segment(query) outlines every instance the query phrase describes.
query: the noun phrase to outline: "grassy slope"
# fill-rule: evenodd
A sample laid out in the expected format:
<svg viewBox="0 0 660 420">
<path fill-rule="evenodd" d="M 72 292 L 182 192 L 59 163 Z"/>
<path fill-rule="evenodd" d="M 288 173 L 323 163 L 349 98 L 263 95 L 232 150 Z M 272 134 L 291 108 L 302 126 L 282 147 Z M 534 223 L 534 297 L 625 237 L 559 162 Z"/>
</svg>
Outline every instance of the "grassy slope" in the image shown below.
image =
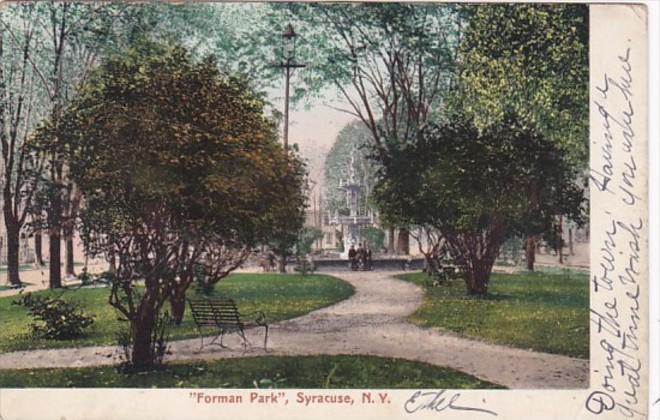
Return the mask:
<svg viewBox="0 0 660 420">
<path fill-rule="evenodd" d="M 463 282 L 455 281 L 450 284 L 426 289 L 424 302 L 421 308 L 410 317 L 411 321 L 421 326 L 443 328 L 467 337 L 479 338 L 491 342 L 522 348 L 583 358 L 589 358 L 589 291 L 587 274 L 564 270 L 560 271 L 541 273 L 492 274 L 489 288 L 490 295 L 485 298 L 467 297 Z M 410 273 L 399 277 L 423 286 L 426 275 L 422 273 Z"/>
<path fill-rule="evenodd" d="M 216 287 L 216 294 L 234 297 L 241 312 L 248 313 L 259 309 L 265 312 L 270 322 L 296 317 L 347 298 L 355 292 L 351 285 L 341 280 L 326 275 L 315 275 L 303 276 L 296 274 L 289 275 L 271 274 L 234 274 L 220 282 Z M 95 322 L 86 337 L 75 340 L 49 340 L 35 339 L 27 335 L 30 320 L 25 309 L 12 304 L 16 297 L 0 297 L 0 352 L 29 349 L 50 348 L 96 345 L 110 345 L 116 343 L 116 335 L 121 323 L 117 318 L 117 313 L 108 303 L 109 288 L 93 288 L 77 289 L 73 288 L 53 292 L 49 291 L 37 292 L 45 294 L 62 294 L 63 298 L 81 302 L 87 313 L 94 314 Z M 180 326 L 171 328 L 171 339 L 177 339 L 198 336 L 187 307 L 184 320 Z M 195 294 L 191 289 L 190 294 Z"/>
<path fill-rule="evenodd" d="M 82 387 L 195 388 L 199 387 L 214 388 L 254 388 L 256 383 L 261 388 L 271 387 L 284 388 L 425 388 L 450 389 L 502 388 L 454 370 L 406 360 L 363 356 L 325 356 L 279 357 L 265 357 L 232 359 L 210 362 L 170 363 L 165 370 L 133 375 L 118 373 L 116 369 L 111 367 L 88 368 L 11 370 L 0 371 L 0 387 Z"/>
</svg>

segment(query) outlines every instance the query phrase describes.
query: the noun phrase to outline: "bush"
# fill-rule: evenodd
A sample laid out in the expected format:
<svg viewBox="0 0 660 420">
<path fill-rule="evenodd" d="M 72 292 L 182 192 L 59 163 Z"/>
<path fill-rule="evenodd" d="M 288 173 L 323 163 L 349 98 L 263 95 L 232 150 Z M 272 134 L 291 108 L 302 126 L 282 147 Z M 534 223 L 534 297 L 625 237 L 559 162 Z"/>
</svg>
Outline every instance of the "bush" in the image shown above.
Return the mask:
<svg viewBox="0 0 660 420">
<path fill-rule="evenodd" d="M 92 325 L 94 321 L 92 316 L 85 315 L 78 302 L 68 302 L 62 299 L 51 297 L 35 296 L 30 293 L 26 293 L 17 300 L 13 304 L 25 307 L 34 321 L 30 325 L 31 333 L 40 338 L 61 340 L 77 338 L 84 335 L 84 329 Z"/>
</svg>

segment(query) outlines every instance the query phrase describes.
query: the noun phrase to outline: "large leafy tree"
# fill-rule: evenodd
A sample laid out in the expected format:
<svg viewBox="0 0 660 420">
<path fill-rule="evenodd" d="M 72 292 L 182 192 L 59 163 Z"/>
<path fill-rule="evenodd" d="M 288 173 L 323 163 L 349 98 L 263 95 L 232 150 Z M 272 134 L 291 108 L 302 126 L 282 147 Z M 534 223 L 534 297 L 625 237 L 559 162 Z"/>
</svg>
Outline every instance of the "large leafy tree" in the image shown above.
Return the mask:
<svg viewBox="0 0 660 420">
<path fill-rule="evenodd" d="M 575 167 L 567 163 L 559 146 L 519 120 L 515 114 L 505 116 L 499 124 L 494 124 L 485 130 L 478 130 L 472 119 L 457 112 L 441 125 L 429 127 L 408 147 L 386 157 L 375 192 L 376 199 L 389 217 L 404 223 L 430 228 L 439 233 L 455 261 L 466 266 L 466 287 L 468 294 L 487 294 L 489 276 L 500 247 L 508 236 L 525 230 L 528 224 L 549 225 L 556 214 L 563 214 L 580 221 L 583 216 L 583 189 L 573 181 L 577 176 Z"/>
<path fill-rule="evenodd" d="M 263 117 L 263 104 L 241 80 L 221 75 L 213 59 L 194 63 L 184 49 L 146 43 L 108 59 L 58 120 L 58 124 L 43 130 L 45 137 L 58 139 L 47 143 L 66 157 L 71 177 L 82 192 L 85 203 L 80 218 L 82 235 L 88 254 L 116 257 L 117 267 L 109 302 L 130 321 L 132 343 L 131 360 L 136 368 L 148 367 L 155 357 L 154 333 L 161 306 L 172 299 L 182 309 L 183 296 L 200 264 L 211 281 L 217 281 L 236 267 L 254 245 L 268 241 L 282 212 L 270 212 L 282 201 L 301 203 L 303 180 L 300 169 L 301 163 L 292 155 L 287 155 L 277 143 L 274 125 Z M 134 283 L 144 279 L 144 292 L 138 292 Z"/>
<path fill-rule="evenodd" d="M 459 48 L 460 86 L 455 96 L 460 108 L 473 117 L 476 125 L 481 129 L 501 122 L 507 112 L 515 112 L 522 121 L 550 140 L 556 142 L 568 161 L 580 168 L 587 169 L 588 134 L 588 8 L 584 5 L 514 5 L 465 6 L 463 10 L 469 19 Z M 520 234 L 526 238 L 526 259 L 529 270 L 533 268 L 537 240 L 550 227 L 531 223 Z M 558 222 L 551 231 L 560 231 L 563 218 L 558 210 L 557 217 Z"/>
</svg>

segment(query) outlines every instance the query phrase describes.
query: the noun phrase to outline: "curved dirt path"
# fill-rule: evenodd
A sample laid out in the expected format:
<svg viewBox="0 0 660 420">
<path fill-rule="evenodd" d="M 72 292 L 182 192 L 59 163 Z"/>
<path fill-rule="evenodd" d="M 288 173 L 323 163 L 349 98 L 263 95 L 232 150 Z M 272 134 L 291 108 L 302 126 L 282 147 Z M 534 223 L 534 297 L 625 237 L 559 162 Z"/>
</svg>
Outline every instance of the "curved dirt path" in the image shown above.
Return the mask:
<svg viewBox="0 0 660 420">
<path fill-rule="evenodd" d="M 268 355 L 358 354 L 403 358 L 452 368 L 492 382 L 516 389 L 567 388 L 583 388 L 588 387 L 589 361 L 585 360 L 506 347 L 463 338 L 435 329 L 423 329 L 407 322 L 403 318 L 413 313 L 422 303 L 423 291 L 413 284 L 392 278 L 392 272 L 342 272 L 331 274 L 347 281 L 355 287 L 356 293 L 348 299 L 331 306 L 317 310 L 298 318 L 273 324 L 270 333 Z M 116 347 L 86 347 L 85 348 L 26 351 L 0 354 L 0 369 L 40 367 L 74 367 L 112 364 L 116 362 Z M 266 355 L 259 346 L 263 339 L 263 329 L 248 331 L 248 338 L 255 347 L 243 352 L 235 333 L 224 340 L 231 349 L 221 349 L 215 346 L 206 347 L 199 353 L 199 338 L 171 342 L 172 353 L 167 360 L 214 359 Z"/>
</svg>

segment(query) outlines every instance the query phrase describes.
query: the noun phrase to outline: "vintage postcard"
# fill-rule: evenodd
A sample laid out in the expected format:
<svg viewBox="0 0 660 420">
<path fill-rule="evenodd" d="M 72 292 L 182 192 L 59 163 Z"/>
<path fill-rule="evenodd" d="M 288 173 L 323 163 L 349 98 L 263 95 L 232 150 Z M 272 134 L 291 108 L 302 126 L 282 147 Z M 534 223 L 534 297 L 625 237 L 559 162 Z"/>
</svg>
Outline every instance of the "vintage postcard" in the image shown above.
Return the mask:
<svg viewBox="0 0 660 420">
<path fill-rule="evenodd" d="M 359 418 L 648 419 L 657 408 L 650 390 L 650 234 L 649 156 L 654 150 L 649 137 L 649 9 L 644 3 L 304 2 L 42 2 L 4 2 L 0 8 L 0 205 L 0 419 L 261 419 Z"/>
</svg>

